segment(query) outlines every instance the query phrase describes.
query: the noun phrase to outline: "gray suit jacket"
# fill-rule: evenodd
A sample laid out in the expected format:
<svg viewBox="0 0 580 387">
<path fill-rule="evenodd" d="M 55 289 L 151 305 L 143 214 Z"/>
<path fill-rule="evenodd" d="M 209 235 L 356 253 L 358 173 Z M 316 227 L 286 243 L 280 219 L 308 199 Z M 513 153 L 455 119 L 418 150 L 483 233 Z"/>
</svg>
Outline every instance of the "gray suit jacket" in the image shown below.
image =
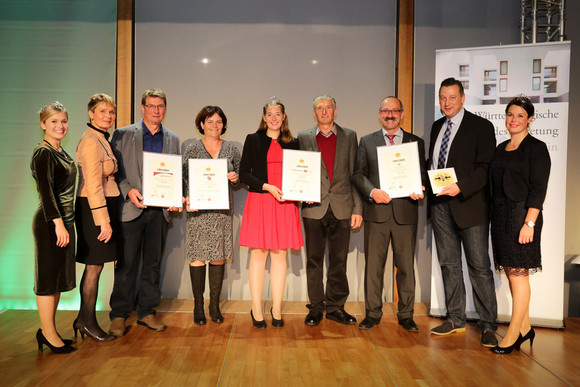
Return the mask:
<svg viewBox="0 0 580 387">
<path fill-rule="evenodd" d="M 385 138 L 382 129 L 378 131 L 362 137 L 358 149 L 355 172 L 353 176 L 353 181 L 360 192 L 364 199 L 364 208 L 363 217 L 365 221 L 380 222 L 384 222 L 388 220 L 393 216 L 398 224 L 417 224 L 418 220 L 418 202 L 410 198 L 398 198 L 394 199 L 388 204 L 379 204 L 370 199 L 370 193 L 375 188 L 380 188 L 377 153 L 376 147 L 386 145 Z M 423 186 L 427 181 L 427 174 L 425 170 L 425 154 L 424 141 L 420 138 L 410 133 L 404 132 L 403 137 L 403 143 L 416 141 L 418 145 L 422 179 Z"/>
<path fill-rule="evenodd" d="M 128 126 L 116 129 L 113 133 L 111 141 L 111 146 L 119 163 L 116 179 L 120 191 L 122 196 L 120 212 L 121 212 L 121 221 L 126 222 L 135 219 L 141 214 L 142 210 L 136 207 L 128 198 L 128 194 L 131 189 L 135 188 L 142 194 L 143 189 L 142 182 L 143 142 L 143 138 L 142 121 Z M 162 153 L 171 154 L 179 154 L 179 138 L 175 133 L 163 126 L 162 127 L 164 144 Z M 164 216 L 168 222 L 171 217 L 171 213 L 164 208 Z"/>
<path fill-rule="evenodd" d="M 341 127 L 335 123 L 337 131 L 336 153 L 333 174 L 332 184 L 330 184 L 328 172 L 323 161 L 321 159 L 321 202 L 309 205 L 303 202 L 302 211 L 302 216 L 311 219 L 321 219 L 326 213 L 330 205 L 334 215 L 338 219 L 350 219 L 352 214 L 358 215 L 362 215 L 362 206 L 361 199 L 358 192 L 355 187 L 351 182 L 351 178 L 354 170 L 357 148 L 357 138 L 356 133 L 352 130 Z M 319 151 L 316 139 L 316 126 L 314 128 L 301 132 L 298 135 L 301 150 L 315 151 Z"/>
</svg>

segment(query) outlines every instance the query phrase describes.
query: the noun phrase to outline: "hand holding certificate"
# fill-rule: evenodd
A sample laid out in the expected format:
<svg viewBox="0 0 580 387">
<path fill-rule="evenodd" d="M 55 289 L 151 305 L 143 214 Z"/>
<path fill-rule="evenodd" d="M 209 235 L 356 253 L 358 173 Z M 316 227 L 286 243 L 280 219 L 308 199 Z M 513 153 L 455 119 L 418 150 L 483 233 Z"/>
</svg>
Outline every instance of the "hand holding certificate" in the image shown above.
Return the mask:
<svg viewBox="0 0 580 387">
<path fill-rule="evenodd" d="M 229 201 L 228 172 L 228 168 L 227 159 L 188 159 L 189 175 L 189 207 L 191 210 L 200 209 L 229 209 L 230 205 Z"/>
<path fill-rule="evenodd" d="M 282 191 L 284 200 L 289 200 L 315 202 L 320 202 L 321 198 L 320 186 L 321 168 L 321 152 L 292 150 L 284 149 L 283 154 Z"/>
<path fill-rule="evenodd" d="M 175 207 L 182 208 L 182 177 L 181 156 L 170 154 L 143 152 L 143 204 L 147 206 L 168 207 Z"/>
<path fill-rule="evenodd" d="M 414 193 L 418 194 L 422 193 L 421 171 L 417 141 L 397 145 L 383 146 L 377 147 L 377 154 L 379 173 L 380 188 L 388 194 L 392 198 L 408 197 Z"/>
</svg>

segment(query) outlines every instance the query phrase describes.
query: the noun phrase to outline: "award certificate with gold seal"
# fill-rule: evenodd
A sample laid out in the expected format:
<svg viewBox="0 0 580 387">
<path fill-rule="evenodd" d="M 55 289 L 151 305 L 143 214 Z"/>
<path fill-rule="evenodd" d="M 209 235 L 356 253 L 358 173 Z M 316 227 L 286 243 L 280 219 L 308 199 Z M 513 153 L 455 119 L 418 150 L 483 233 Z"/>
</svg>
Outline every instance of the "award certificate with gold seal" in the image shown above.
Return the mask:
<svg viewBox="0 0 580 387">
<path fill-rule="evenodd" d="M 377 155 L 379 174 L 380 189 L 384 190 L 392 198 L 408 197 L 413 193 L 422 194 L 422 188 L 421 173 L 418 146 L 416 142 L 402 143 L 404 144 L 377 147 Z"/>
<path fill-rule="evenodd" d="M 188 159 L 189 174 L 189 197 L 190 209 L 211 209 L 215 210 L 219 209 L 224 210 L 230 208 L 228 180 L 227 176 L 228 172 L 228 166 L 227 159 Z"/>
<path fill-rule="evenodd" d="M 149 152 L 143 152 L 143 204 L 147 206 L 164 207 L 182 207 L 182 173 L 181 156 L 177 155 Z"/>
<path fill-rule="evenodd" d="M 457 179 L 455 171 L 453 167 L 441 169 L 431 170 L 428 171 L 429 180 L 434 194 L 438 194 L 447 186 L 457 182 Z"/>
<path fill-rule="evenodd" d="M 321 153 L 313 151 L 290 150 L 284 149 L 283 154 L 282 188 L 283 199 L 287 200 L 316 202 L 320 202 L 321 198 Z"/>
</svg>

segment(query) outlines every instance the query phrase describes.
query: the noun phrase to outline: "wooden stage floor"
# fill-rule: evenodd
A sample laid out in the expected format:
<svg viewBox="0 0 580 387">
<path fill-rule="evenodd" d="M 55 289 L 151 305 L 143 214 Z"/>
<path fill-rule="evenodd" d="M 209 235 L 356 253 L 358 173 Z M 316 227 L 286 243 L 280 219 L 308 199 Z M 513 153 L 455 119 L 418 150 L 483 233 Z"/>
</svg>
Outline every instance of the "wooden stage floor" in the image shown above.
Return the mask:
<svg viewBox="0 0 580 387">
<path fill-rule="evenodd" d="M 53 355 L 46 347 L 42 354 L 37 349 L 35 334 L 39 324 L 36 311 L 7 310 L 0 314 L 0 377 L 4 386 L 136 386 L 151 385 L 174 386 L 335 386 L 342 385 L 369 386 L 562 386 L 580 386 L 580 318 L 567 318 L 565 330 L 537 329 L 533 349 L 527 343 L 510 355 L 495 355 L 479 344 L 480 335 L 475 323 L 468 323 L 466 333 L 434 338 L 428 334 L 430 329 L 442 320 L 427 317 L 427 305 L 417 304 L 415 317 L 420 333 L 407 333 L 398 325 L 393 304 L 385 304 L 381 325 L 365 332 L 354 326 L 344 326 L 325 319 L 318 327 L 306 327 L 303 322 L 307 311 L 304 302 L 285 302 L 283 308 L 285 327 L 277 330 L 270 325 L 271 317 L 267 315 L 268 328 L 264 331 L 253 328 L 249 315 L 250 301 L 222 301 L 225 322 L 197 326 L 192 322 L 192 300 L 163 300 L 158 314 L 169 327 L 165 332 L 154 332 L 135 324 L 136 315 L 129 317 L 130 329 L 126 335 L 108 343 L 98 343 L 78 337 L 74 345 L 80 350 L 68 355 Z M 71 325 L 77 313 L 73 311 L 58 311 L 57 324 L 60 333 L 66 338 L 74 337 Z M 364 303 L 355 302 L 346 304 L 347 310 L 361 320 Z M 98 312 L 98 318 L 105 329 L 109 324 L 107 312 Z M 503 335 L 508 327 L 501 324 L 497 335 Z M 270 304 L 266 301 L 265 310 L 270 310 Z"/>
</svg>

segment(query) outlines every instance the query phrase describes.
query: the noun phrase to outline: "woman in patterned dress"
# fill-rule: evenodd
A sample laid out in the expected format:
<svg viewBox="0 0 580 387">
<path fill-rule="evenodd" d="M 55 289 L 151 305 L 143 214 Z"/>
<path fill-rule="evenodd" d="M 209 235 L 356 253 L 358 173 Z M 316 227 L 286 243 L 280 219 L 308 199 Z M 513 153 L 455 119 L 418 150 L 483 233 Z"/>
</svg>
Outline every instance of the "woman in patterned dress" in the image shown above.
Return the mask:
<svg viewBox="0 0 580 387">
<path fill-rule="evenodd" d="M 187 220 L 186 257 L 190 262 L 190 274 L 194 299 L 194 322 L 199 325 L 206 324 L 203 293 L 205 289 L 206 267 L 205 263 L 209 262 L 209 279 L 210 297 L 209 314 L 214 323 L 223 323 L 223 317 L 219 308 L 220 295 L 224 276 L 224 262 L 233 258 L 233 200 L 232 187 L 238 184 L 238 175 L 241 155 L 235 145 L 219 137 L 227 131 L 227 117 L 219 106 L 205 106 L 198 114 L 195 121 L 196 126 L 204 138 L 193 142 L 185 151 L 183 157 L 183 178 L 188 216 Z M 190 209 L 189 187 L 189 159 L 227 159 L 229 187 L 229 209 L 223 210 L 202 210 Z"/>
</svg>

